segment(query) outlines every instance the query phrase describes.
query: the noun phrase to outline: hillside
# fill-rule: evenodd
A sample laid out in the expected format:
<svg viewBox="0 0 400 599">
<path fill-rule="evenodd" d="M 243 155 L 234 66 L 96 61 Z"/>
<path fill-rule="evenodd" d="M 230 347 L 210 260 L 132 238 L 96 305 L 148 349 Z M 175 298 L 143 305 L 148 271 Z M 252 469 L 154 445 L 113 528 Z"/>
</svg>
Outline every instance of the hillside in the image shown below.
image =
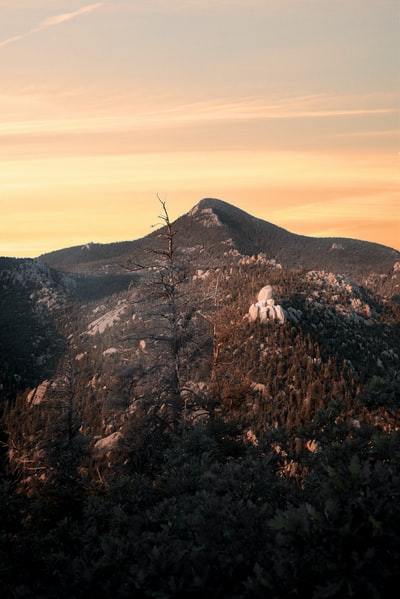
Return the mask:
<svg viewBox="0 0 400 599">
<path fill-rule="evenodd" d="M 400 351 L 398 331 L 400 268 L 399 253 L 389 248 L 355 240 L 316 239 L 298 236 L 252 216 L 220 200 L 206 199 L 170 225 L 174 242 L 173 269 L 165 252 L 168 235 L 164 227 L 142 239 L 121 244 L 98 245 L 60 250 L 36 260 L 2 259 L 0 263 L 1 301 L 1 396 L 12 400 L 21 394 L 25 396 L 44 381 L 57 386 L 66 367 L 74 372 L 74 386 L 80 390 L 85 410 L 90 410 L 90 396 L 95 398 L 98 424 L 87 429 L 89 435 L 103 437 L 107 431 L 117 433 L 126 410 L 137 395 L 151 398 L 160 393 L 154 379 L 168 384 L 171 343 L 180 347 L 175 359 L 185 363 L 183 371 L 175 374 L 182 384 L 201 391 L 203 398 L 194 409 L 205 410 L 212 395 L 217 392 L 221 401 L 232 389 L 253 401 L 252 385 L 259 384 L 278 393 L 275 383 L 279 372 L 282 390 L 293 386 L 284 372 L 289 371 L 303 390 L 295 389 L 297 402 L 319 386 L 320 367 L 306 383 L 304 368 L 298 365 L 310 359 L 336 365 L 333 377 L 352 388 L 359 398 L 375 376 L 380 379 L 382 387 L 396 385 L 396 366 Z M 248 322 L 251 304 L 255 315 L 261 310 L 282 325 L 268 334 L 280 338 L 273 343 L 280 349 L 270 355 L 268 376 L 259 373 L 263 331 L 258 329 L 257 320 Z M 275 299 L 256 309 L 257 292 L 266 284 L 273 285 Z M 169 314 L 171 297 L 165 277 L 172 278 L 174 293 L 179 291 L 172 322 Z M 298 421 L 296 401 L 291 409 L 287 404 L 285 412 L 290 421 Z M 182 334 L 182 340 L 171 340 L 171 327 Z M 260 349 L 253 340 L 256 330 Z"/>
<path fill-rule="evenodd" d="M 0 592 L 8 597 L 161 597 L 283 598 L 290 597 L 386 597 L 392 585 L 400 583 L 400 516 L 398 493 L 400 482 L 400 263 L 397 251 L 358 240 L 325 240 L 302 237 L 255 218 L 219 200 L 206 199 L 171 224 L 165 210 L 164 227 L 137 241 L 60 250 L 36 260 L 0 259 L 0 549 L 4 556 Z"/>
</svg>

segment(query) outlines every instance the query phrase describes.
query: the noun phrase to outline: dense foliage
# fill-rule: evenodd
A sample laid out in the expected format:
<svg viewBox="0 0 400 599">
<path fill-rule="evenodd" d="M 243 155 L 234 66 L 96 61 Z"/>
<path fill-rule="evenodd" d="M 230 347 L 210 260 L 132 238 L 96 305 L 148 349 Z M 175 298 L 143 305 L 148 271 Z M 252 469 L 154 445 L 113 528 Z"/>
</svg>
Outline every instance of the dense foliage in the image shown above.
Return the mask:
<svg viewBox="0 0 400 599">
<path fill-rule="evenodd" d="M 276 430 L 265 435 L 256 446 L 241 441 L 240 427 L 215 420 L 207 425 L 180 429 L 161 440 L 153 436 L 154 447 L 146 463 L 125 462 L 123 471 L 109 473 L 109 480 L 95 484 L 80 476 L 76 460 L 66 458 L 73 447 L 63 446 L 64 463 L 26 495 L 18 485 L 18 480 L 3 475 L 0 489 L 1 555 L 0 591 L 4 597 L 78 598 L 83 597 L 224 597 L 228 598 L 281 597 L 389 597 L 392 586 L 400 583 L 400 436 L 398 432 L 387 434 L 367 425 L 355 428 L 342 421 L 337 406 L 331 406 L 320 414 L 310 430 L 298 429 L 298 436 L 313 434 L 324 448 L 320 452 L 291 451 L 290 435 L 284 430 Z"/>
</svg>

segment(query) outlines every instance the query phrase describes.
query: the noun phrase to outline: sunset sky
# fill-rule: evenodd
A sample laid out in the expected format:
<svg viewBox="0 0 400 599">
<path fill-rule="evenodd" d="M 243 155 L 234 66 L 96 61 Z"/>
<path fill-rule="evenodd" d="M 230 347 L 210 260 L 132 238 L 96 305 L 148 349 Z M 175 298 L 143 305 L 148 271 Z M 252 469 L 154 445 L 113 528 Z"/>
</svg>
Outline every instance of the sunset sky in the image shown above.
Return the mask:
<svg viewBox="0 0 400 599">
<path fill-rule="evenodd" d="M 399 104 L 400 58 L 399 0 L 106 0 L 100 3 L 81 0 L 0 0 L 0 256 L 34 257 L 48 251 L 94 241 L 103 243 L 138 238 L 150 232 L 159 212 L 157 194 L 166 199 L 171 219 L 186 213 L 203 197 L 217 197 L 290 231 L 307 235 L 351 237 L 382 243 L 400 250 Z"/>
</svg>

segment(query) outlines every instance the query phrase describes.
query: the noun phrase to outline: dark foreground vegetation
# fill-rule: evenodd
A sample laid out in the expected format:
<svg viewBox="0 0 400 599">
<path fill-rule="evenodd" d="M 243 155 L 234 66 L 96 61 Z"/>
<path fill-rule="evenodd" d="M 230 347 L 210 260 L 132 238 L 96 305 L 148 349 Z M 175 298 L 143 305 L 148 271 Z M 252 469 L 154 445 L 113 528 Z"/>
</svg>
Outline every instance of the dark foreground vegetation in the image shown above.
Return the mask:
<svg viewBox="0 0 400 599">
<path fill-rule="evenodd" d="M 350 425 L 341 420 L 339 405 L 333 404 L 321 412 L 310 428 L 287 432 L 282 429 L 268 433 L 257 445 L 241 441 L 240 426 L 214 419 L 204 426 L 180 428 L 169 435 L 153 435 L 142 444 L 138 435 L 135 451 L 114 465 L 116 476 L 94 483 L 79 474 L 76 445 L 60 446 L 58 466 L 24 493 L 15 477 L 3 473 L 0 490 L 0 594 L 10 598 L 156 597 L 161 599 L 184 597 L 252 598 L 263 597 L 393 597 L 393 590 L 400 581 L 400 432 L 385 433 L 371 425 Z M 311 437 L 317 442 L 320 451 L 301 449 L 301 439 Z"/>
</svg>

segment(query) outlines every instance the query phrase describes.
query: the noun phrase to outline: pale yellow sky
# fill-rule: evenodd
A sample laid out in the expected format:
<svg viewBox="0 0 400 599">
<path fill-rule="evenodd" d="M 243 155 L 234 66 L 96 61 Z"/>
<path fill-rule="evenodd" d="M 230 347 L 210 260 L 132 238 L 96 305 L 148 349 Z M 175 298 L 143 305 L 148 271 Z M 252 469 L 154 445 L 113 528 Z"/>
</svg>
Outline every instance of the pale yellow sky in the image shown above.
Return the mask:
<svg viewBox="0 0 400 599">
<path fill-rule="evenodd" d="M 149 233 L 158 213 L 157 195 L 166 196 L 171 217 L 177 218 L 204 197 L 218 197 L 264 219 L 300 234 L 362 238 L 400 249 L 399 146 L 399 52 L 397 0 L 217 0 L 117 0 L 93 3 L 77 0 L 0 0 L 0 255 L 34 257 L 46 251 L 85 243 L 134 239 Z"/>
</svg>

